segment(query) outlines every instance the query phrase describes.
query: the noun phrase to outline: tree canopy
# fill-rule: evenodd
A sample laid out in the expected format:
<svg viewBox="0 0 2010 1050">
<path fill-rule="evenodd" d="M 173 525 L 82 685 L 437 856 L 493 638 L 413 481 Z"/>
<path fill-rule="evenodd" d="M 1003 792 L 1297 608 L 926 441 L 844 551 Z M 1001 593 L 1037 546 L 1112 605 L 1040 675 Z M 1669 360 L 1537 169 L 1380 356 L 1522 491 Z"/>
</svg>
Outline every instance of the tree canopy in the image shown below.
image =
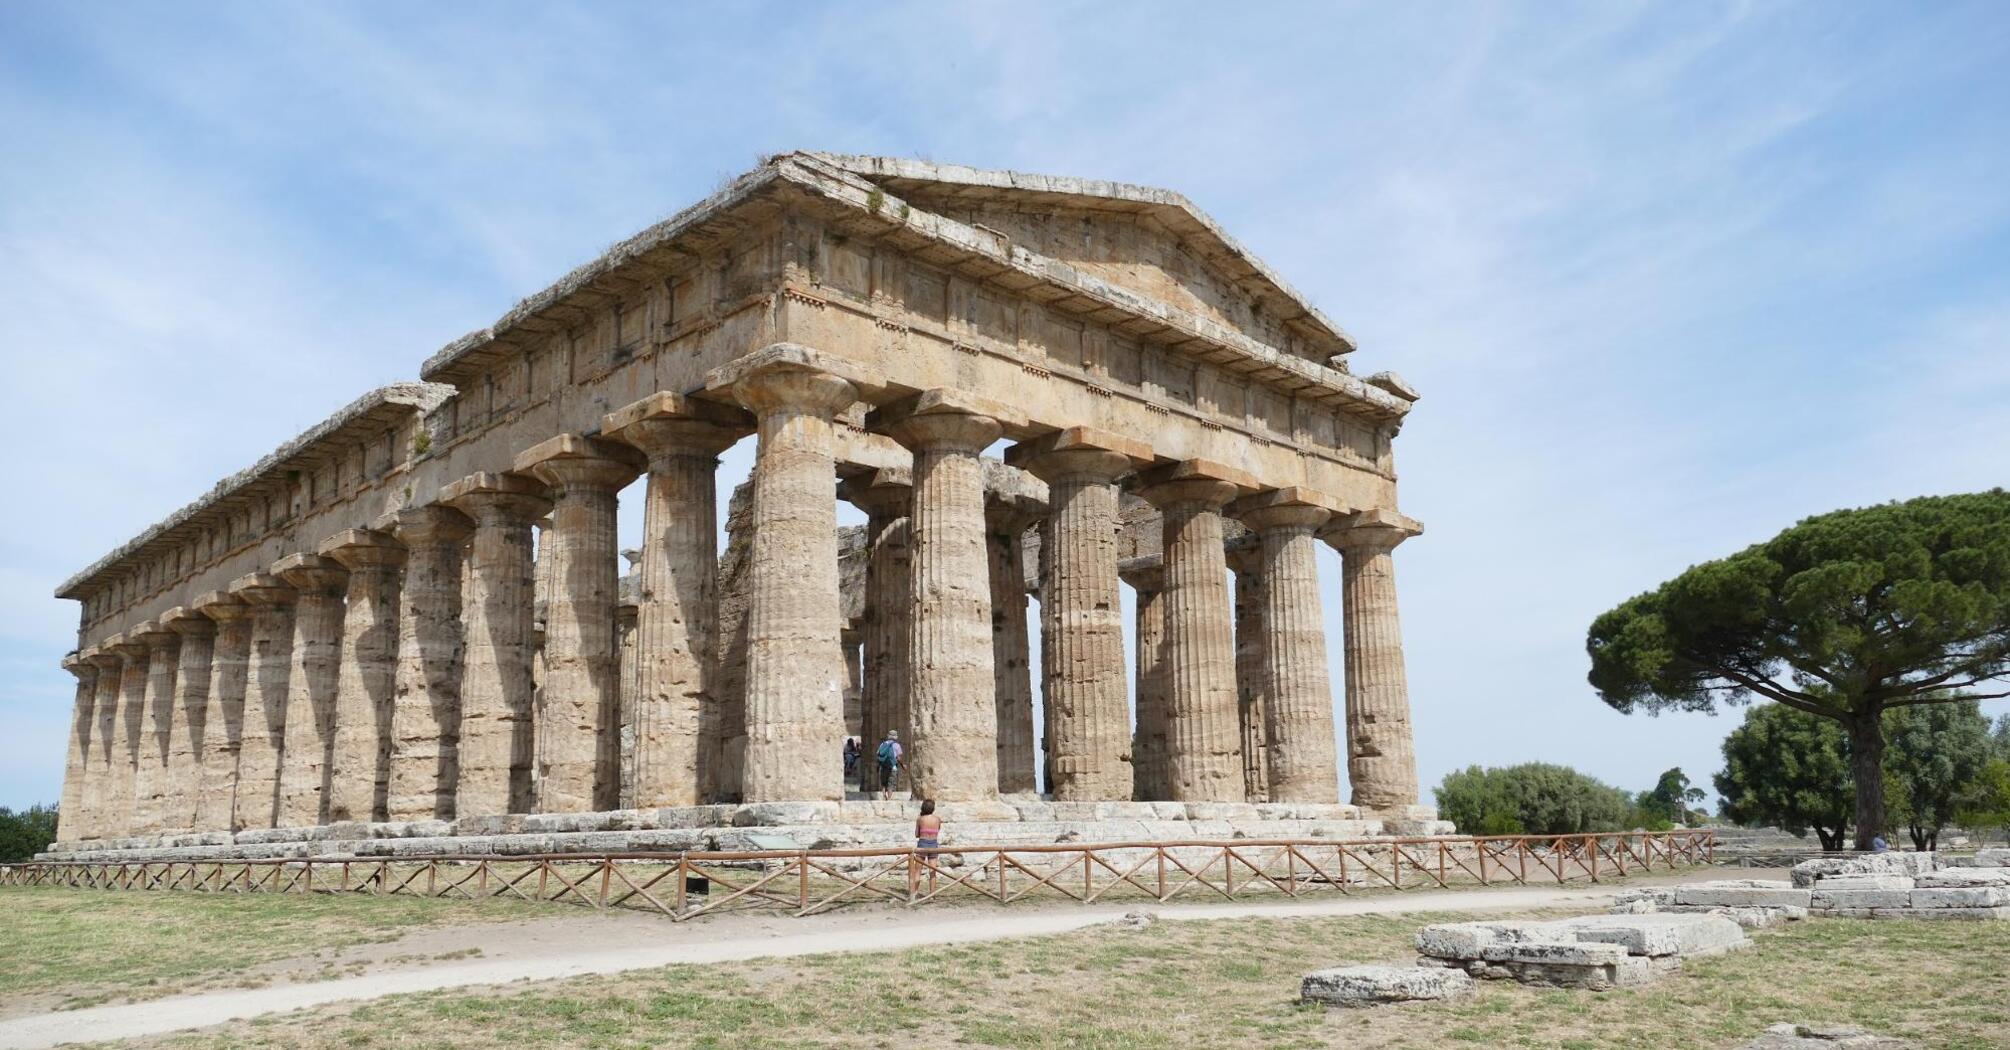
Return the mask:
<svg viewBox="0 0 2010 1050">
<path fill-rule="evenodd" d="M 54 806 L 36 805 L 18 812 L 0 805 L 0 863 L 25 861 L 46 850 L 56 837 L 57 812 Z"/>
<path fill-rule="evenodd" d="M 1956 811 L 1993 755 L 1989 723 L 1973 701 L 1963 702 L 1898 708 L 1886 714 L 1886 731 L 1890 744 L 1887 759 L 1887 779 L 1896 783 L 1892 820 L 1907 827 L 1916 849 L 1934 849 L 1940 829 L 1956 821 Z"/>
<path fill-rule="evenodd" d="M 1920 499 L 1810 517 L 1763 543 L 1695 567 L 1599 616 L 1589 629 L 1590 681 L 1603 701 L 1621 712 L 1701 711 L 1763 699 L 1842 724 L 1851 739 L 1857 847 L 1866 849 L 1885 822 L 1882 775 L 1884 711 L 1899 707 L 2010 694 L 2010 492 L 1997 491 Z"/>
<path fill-rule="evenodd" d="M 1529 763 L 1503 768 L 1472 767 L 1448 774 L 1434 791 L 1440 815 L 1456 824 L 1462 833 L 1488 835 L 1517 834 L 1568 834 L 1622 830 L 1640 824 L 1630 797 L 1623 791 L 1567 767 L 1541 763 Z"/>
<path fill-rule="evenodd" d="M 1724 802 L 1721 816 L 1741 824 L 1777 826 L 1799 836 L 1813 830 L 1825 850 L 1839 850 L 1851 819 L 1853 797 L 1847 740 L 1838 723 L 1805 715 L 1777 704 L 1748 708 L 1743 723 L 1723 741 L 1724 769 L 1713 778 L 1716 789 Z"/>
</svg>

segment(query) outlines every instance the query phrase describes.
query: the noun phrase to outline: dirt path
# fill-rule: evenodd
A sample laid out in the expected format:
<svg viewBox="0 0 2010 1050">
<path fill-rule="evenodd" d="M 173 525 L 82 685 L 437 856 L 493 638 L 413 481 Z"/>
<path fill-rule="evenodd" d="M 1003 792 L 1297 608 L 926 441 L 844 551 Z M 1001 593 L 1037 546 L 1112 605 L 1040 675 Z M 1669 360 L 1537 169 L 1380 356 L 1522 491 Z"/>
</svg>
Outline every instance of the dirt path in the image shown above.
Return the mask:
<svg viewBox="0 0 2010 1050">
<path fill-rule="evenodd" d="M 703 964 L 853 951 L 874 951 L 1058 934 L 1113 921 L 1142 907 L 1136 904 L 1081 907 L 864 911 L 799 919 L 782 916 L 739 915 L 681 924 L 638 913 L 567 913 L 518 922 L 428 929 L 391 942 L 312 959 L 315 970 L 361 970 L 353 976 L 240 990 L 213 991 L 149 1001 L 0 1019 L 0 1050 L 53 1047 L 67 1042 L 137 1038 L 335 1003 L 424 991 L 555 979 L 685 964 Z M 1597 886 L 1436 891 L 1320 900 L 1141 906 L 1165 920 L 1382 914 L 1431 911 L 1499 911 L 1560 907 L 1598 908 L 1627 887 L 1722 874 L 1712 868 L 1674 876 L 1641 878 Z"/>
</svg>

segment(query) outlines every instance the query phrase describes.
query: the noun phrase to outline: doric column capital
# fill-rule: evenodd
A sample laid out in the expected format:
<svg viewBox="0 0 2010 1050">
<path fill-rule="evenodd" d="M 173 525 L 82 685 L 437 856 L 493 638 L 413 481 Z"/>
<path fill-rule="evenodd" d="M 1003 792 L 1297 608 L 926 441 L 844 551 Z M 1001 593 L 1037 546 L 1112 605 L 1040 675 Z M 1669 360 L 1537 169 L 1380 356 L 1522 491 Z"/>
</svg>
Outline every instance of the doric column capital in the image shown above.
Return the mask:
<svg viewBox="0 0 2010 1050">
<path fill-rule="evenodd" d="M 1335 517 L 1347 514 L 1347 508 L 1337 499 L 1311 489 L 1295 486 L 1285 488 L 1265 490 L 1236 500 L 1225 511 L 1251 529 L 1261 532 L 1276 528 L 1316 529 Z"/>
<path fill-rule="evenodd" d="M 551 486 L 556 496 L 569 490 L 615 492 L 639 475 L 646 464 L 640 451 L 629 445 L 596 439 L 577 434 L 560 434 L 536 445 L 518 455 L 513 465 L 514 472 L 531 475 Z"/>
<path fill-rule="evenodd" d="M 707 392 L 729 397 L 757 415 L 778 411 L 796 411 L 828 418 L 860 399 L 862 391 L 878 391 L 884 387 L 883 379 L 849 361 L 797 344 L 776 343 L 714 369 L 706 378 Z"/>
<path fill-rule="evenodd" d="M 328 597 L 340 597 L 346 585 L 348 572 L 338 561 L 315 554 L 297 553 L 285 557 L 273 564 L 272 572 L 298 591 L 303 596 L 316 594 Z"/>
<path fill-rule="evenodd" d="M 243 598 L 225 591 L 210 591 L 197 596 L 191 603 L 191 608 L 214 622 L 221 624 L 242 620 L 250 615 L 251 608 Z"/>
<path fill-rule="evenodd" d="M 159 619 L 145 621 L 128 631 L 128 636 L 142 644 L 150 655 L 169 649 L 179 643 L 179 636 L 165 626 Z"/>
<path fill-rule="evenodd" d="M 388 534 L 408 547 L 425 544 L 455 542 L 467 539 L 473 532 L 473 522 L 460 511 L 441 503 L 403 508 L 380 517 L 376 523 L 376 530 Z"/>
<path fill-rule="evenodd" d="M 202 637 L 213 635 L 216 630 L 216 622 L 192 607 L 174 607 L 163 613 L 160 619 L 165 627 L 182 637 Z"/>
<path fill-rule="evenodd" d="M 533 478 L 513 473 L 480 472 L 448 485 L 441 490 L 439 501 L 476 520 L 527 525 L 548 513 L 551 507 L 544 484 Z"/>
<path fill-rule="evenodd" d="M 405 563 L 407 551 L 404 545 L 387 534 L 375 530 L 349 529 L 335 534 L 322 543 L 318 549 L 321 555 L 334 561 L 352 572 L 376 569 L 394 569 Z"/>
<path fill-rule="evenodd" d="M 1017 536 L 1047 516 L 1048 508 L 1045 503 L 1027 496 L 987 492 L 984 511 L 987 531 L 993 534 Z"/>
<path fill-rule="evenodd" d="M 1373 509 L 1334 518 L 1319 534 L 1320 538 L 1332 546 L 1343 551 L 1384 552 L 1392 550 L 1404 541 L 1423 532 L 1423 524 L 1393 510 Z"/>
<path fill-rule="evenodd" d="M 839 484 L 839 495 L 870 517 L 897 518 L 907 516 L 911 511 L 913 493 L 911 472 L 905 468 L 882 468 L 844 478 Z"/>
<path fill-rule="evenodd" d="M 267 573 L 252 573 L 232 581 L 228 588 L 228 594 L 253 605 L 264 606 L 293 604 L 298 598 L 298 592 L 284 580 L 275 575 Z"/>
<path fill-rule="evenodd" d="M 1162 511 L 1185 508 L 1219 511 L 1240 494 L 1259 487 L 1251 475 L 1215 461 L 1195 459 L 1161 465 L 1139 474 L 1135 480 L 1134 493 Z"/>
<path fill-rule="evenodd" d="M 101 674 L 107 673 L 115 675 L 122 669 L 125 661 L 124 655 L 113 647 L 113 640 L 121 636 L 115 636 L 107 639 L 98 646 L 80 651 L 79 657 L 96 667 Z"/>
<path fill-rule="evenodd" d="M 1262 550 L 1254 535 L 1244 534 L 1240 539 L 1224 542 L 1224 559 L 1229 569 L 1237 573 L 1252 572 L 1260 572 L 1262 568 Z"/>
<path fill-rule="evenodd" d="M 599 426 L 604 437 L 639 448 L 653 464 L 678 456 L 716 456 L 753 431 L 756 423 L 747 412 L 737 407 L 660 391 L 604 416 Z"/>
<path fill-rule="evenodd" d="M 929 389 L 876 410 L 868 416 L 867 427 L 886 434 L 910 449 L 947 451 L 974 455 L 983 451 L 1007 429 L 1024 427 L 1024 417 L 1006 405 L 948 389 Z"/>
<path fill-rule="evenodd" d="M 65 670 L 71 673 L 81 682 L 94 682 L 99 672 L 99 667 L 90 660 L 95 650 L 86 649 L 67 655 L 60 664 Z"/>
<path fill-rule="evenodd" d="M 1091 427 L 1071 427 L 1015 444 L 1005 451 L 1004 459 L 1007 464 L 1021 468 L 1048 482 L 1076 478 L 1107 483 L 1150 464 L 1153 457 L 1149 446 L 1121 435 Z"/>
</svg>

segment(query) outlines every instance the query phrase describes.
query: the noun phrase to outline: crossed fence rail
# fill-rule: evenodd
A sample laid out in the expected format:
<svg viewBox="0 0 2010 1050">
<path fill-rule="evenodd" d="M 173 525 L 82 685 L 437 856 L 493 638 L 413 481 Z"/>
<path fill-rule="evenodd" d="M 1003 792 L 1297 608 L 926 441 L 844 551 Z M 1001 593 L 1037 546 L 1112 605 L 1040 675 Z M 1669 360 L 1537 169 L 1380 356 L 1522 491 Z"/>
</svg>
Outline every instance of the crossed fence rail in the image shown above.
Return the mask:
<svg viewBox="0 0 2010 1050">
<path fill-rule="evenodd" d="M 142 861 L 41 861 L 0 868 L 0 886 L 250 893 L 344 893 L 565 903 L 590 907 L 653 910 L 680 921 L 725 911 L 763 908 L 805 916 L 857 903 L 1016 902 L 1037 896 L 1093 903 L 1104 900 L 1171 900 L 1184 894 L 1235 900 L 1268 892 L 1293 898 L 1313 891 L 1401 890 L 1472 885 L 1565 883 L 1714 861 L 1714 835 L 1709 830 L 1544 836 L 1442 837 L 1396 839 L 1291 839 L 771 851 Z"/>
</svg>

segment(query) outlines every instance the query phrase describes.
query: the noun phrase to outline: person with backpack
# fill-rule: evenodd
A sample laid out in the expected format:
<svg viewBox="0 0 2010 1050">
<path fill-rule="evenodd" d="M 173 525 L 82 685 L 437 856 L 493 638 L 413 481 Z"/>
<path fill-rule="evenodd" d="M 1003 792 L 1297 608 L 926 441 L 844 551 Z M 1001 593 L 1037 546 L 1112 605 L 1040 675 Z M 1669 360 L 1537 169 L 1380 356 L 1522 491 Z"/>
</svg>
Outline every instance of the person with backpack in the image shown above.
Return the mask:
<svg viewBox="0 0 2010 1050">
<path fill-rule="evenodd" d="M 885 739 L 878 746 L 875 755 L 878 768 L 880 788 L 884 799 L 890 799 L 903 753 L 902 747 L 898 740 L 897 730 L 889 730 Z"/>
</svg>

